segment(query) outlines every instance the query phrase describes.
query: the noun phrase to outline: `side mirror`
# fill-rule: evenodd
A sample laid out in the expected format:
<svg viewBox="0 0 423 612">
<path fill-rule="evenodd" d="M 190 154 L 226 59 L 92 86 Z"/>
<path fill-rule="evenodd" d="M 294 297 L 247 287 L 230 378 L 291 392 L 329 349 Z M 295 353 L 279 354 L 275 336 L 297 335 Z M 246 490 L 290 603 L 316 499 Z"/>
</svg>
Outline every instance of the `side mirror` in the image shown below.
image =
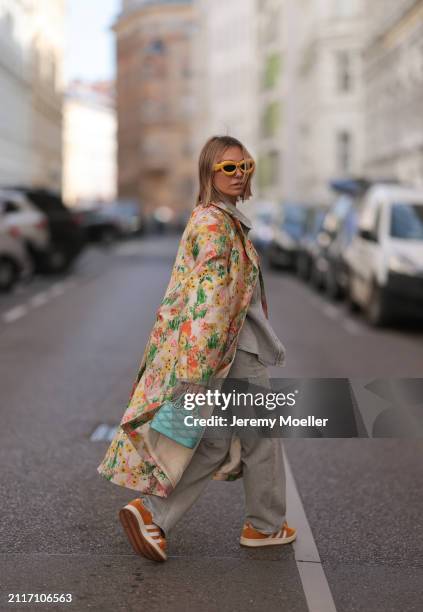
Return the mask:
<svg viewBox="0 0 423 612">
<path fill-rule="evenodd" d="M 378 240 L 376 235 L 372 230 L 366 229 L 359 229 L 358 234 L 361 238 L 368 241 L 377 242 Z"/>
</svg>

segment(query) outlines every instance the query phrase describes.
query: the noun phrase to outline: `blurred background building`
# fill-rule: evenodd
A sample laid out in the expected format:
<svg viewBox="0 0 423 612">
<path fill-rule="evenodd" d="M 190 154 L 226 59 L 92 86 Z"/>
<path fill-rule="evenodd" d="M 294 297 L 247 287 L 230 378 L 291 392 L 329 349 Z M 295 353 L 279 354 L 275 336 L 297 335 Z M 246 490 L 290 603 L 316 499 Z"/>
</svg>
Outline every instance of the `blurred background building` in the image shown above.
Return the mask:
<svg viewBox="0 0 423 612">
<path fill-rule="evenodd" d="M 64 110 L 63 154 L 63 194 L 65 202 L 69 205 L 78 205 L 96 202 L 109 202 L 116 198 L 116 119 L 114 93 L 114 83 L 107 81 L 92 83 L 76 81 L 68 86 L 65 97 Z"/>
<path fill-rule="evenodd" d="M 363 171 L 364 137 L 364 118 L 362 64 L 362 56 L 366 41 L 366 3 L 362 0 L 324 0 L 303 2 L 299 20 L 302 31 L 300 35 L 301 44 L 296 61 L 296 77 L 299 81 L 297 92 L 299 109 L 292 137 L 298 141 L 296 166 L 298 179 L 297 194 L 303 200 L 317 203 L 326 201 L 328 197 L 328 183 L 333 177 L 358 175 Z"/>
<path fill-rule="evenodd" d="M 423 185 L 423 2 L 419 0 L 376 0 L 367 6 L 369 13 L 369 42 L 366 51 L 364 81 L 366 85 L 365 117 L 366 129 L 366 171 L 375 177 L 394 177 L 413 184 Z"/>
<path fill-rule="evenodd" d="M 256 0 L 256 39 L 258 63 L 258 104 L 257 113 L 259 125 L 258 130 L 258 188 L 260 196 L 273 200 L 279 198 L 283 190 L 284 179 L 283 166 L 284 149 L 283 144 L 283 135 L 284 127 L 283 118 L 284 96 L 284 58 L 285 32 L 283 27 L 285 3 L 281 0 Z"/>
<path fill-rule="evenodd" d="M 194 163 L 192 147 L 192 131 L 194 123 L 194 91 L 192 61 L 192 43 L 195 13 L 193 3 L 188 1 L 128 1 L 123 2 L 123 10 L 115 24 L 117 51 L 117 105 L 118 127 L 118 193 L 121 198 L 138 198 L 146 215 L 165 205 L 175 212 L 180 212 L 192 207 L 194 187 Z"/>
<path fill-rule="evenodd" d="M 192 208 L 197 187 L 197 157 L 202 144 L 213 134 L 231 134 L 244 141 L 258 161 L 254 194 L 267 200 L 324 203 L 332 197 L 328 184 L 332 179 L 359 176 L 395 178 L 417 184 L 423 183 L 423 70 L 422 66 L 423 0 L 270 0 L 123 0 L 110 4 L 107 19 L 79 0 L 3 0 L 0 4 L 0 84 L 2 95 L 0 118 L 0 185 L 21 184 L 61 189 L 69 205 L 88 199 L 110 200 L 116 197 L 136 199 L 147 216 L 164 206 L 179 214 Z M 116 116 L 110 96 L 97 82 L 105 76 L 72 79 L 63 98 L 64 25 L 71 7 L 82 23 L 85 15 L 98 16 L 97 28 L 115 41 L 115 66 L 100 53 L 96 54 L 99 76 L 108 60 L 116 79 Z M 79 49 L 90 39 L 85 21 L 82 40 L 76 26 L 67 52 L 83 61 Z"/>
<path fill-rule="evenodd" d="M 198 35 L 201 44 L 195 50 L 196 58 L 201 57 L 199 73 L 199 93 L 201 128 L 197 133 L 203 135 L 226 130 L 251 143 L 258 157 L 257 194 L 267 199 L 291 199 L 319 202 L 328 198 L 328 181 L 336 175 L 350 175 L 362 172 L 364 147 L 362 55 L 366 40 L 366 6 L 362 0 L 260 0 L 226 3 L 219 0 L 211 4 L 200 0 Z"/>
<path fill-rule="evenodd" d="M 61 184 L 62 95 L 63 85 L 62 76 L 65 0 L 28 0 L 21 2 L 14 0 L 4 0 L 0 5 L 0 86 L 2 99 L 0 117 L 0 182 L 5 185 L 18 183 L 49 187 L 60 189 Z"/>
<path fill-rule="evenodd" d="M 258 63 L 256 37 L 256 0 L 233 0 L 229 2 L 218 0 L 210 3 L 206 0 L 198 0 L 197 26 L 193 44 L 197 122 L 194 134 L 194 147 L 197 154 L 209 136 L 217 134 L 228 134 L 239 138 L 250 149 L 252 154 L 256 155 L 258 122 L 257 111 L 257 77 Z"/>
</svg>

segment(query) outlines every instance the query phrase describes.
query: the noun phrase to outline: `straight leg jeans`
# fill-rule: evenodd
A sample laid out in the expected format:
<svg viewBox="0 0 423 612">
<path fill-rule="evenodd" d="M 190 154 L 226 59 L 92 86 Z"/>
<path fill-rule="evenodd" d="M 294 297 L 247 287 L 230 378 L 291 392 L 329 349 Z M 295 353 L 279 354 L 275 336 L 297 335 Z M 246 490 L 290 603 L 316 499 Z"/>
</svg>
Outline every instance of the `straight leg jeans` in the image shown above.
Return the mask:
<svg viewBox="0 0 423 612">
<path fill-rule="evenodd" d="M 286 512 L 285 475 L 281 440 L 277 438 L 268 438 L 247 436 L 241 438 L 241 455 L 246 515 L 245 520 L 250 522 L 255 528 L 264 533 L 272 533 L 280 529 L 285 519 Z M 190 462 L 176 486 L 169 496 L 165 498 L 154 496 L 142 496 L 144 504 L 152 513 L 154 522 L 162 528 L 166 535 L 185 514 L 198 498 L 214 474 L 225 461 L 230 447 L 230 438 L 212 439 L 204 437 L 200 442 Z M 253 384 L 271 388 L 266 366 L 258 360 L 257 355 L 238 349 L 227 378 L 242 378 Z"/>
</svg>

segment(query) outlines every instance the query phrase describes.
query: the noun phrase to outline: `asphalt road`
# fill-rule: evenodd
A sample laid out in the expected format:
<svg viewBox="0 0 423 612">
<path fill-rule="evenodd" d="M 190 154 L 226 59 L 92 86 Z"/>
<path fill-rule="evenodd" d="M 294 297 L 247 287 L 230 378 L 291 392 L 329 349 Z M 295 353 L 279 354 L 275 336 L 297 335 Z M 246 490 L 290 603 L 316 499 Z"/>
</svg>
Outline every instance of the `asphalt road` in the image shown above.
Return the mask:
<svg viewBox="0 0 423 612">
<path fill-rule="evenodd" d="M 58 280 L 40 279 L 9 296 L 0 297 L 1 479 L 0 609 L 149 610 L 197 610 L 223 612 L 247 610 L 330 612 L 330 592 L 338 612 L 420 611 L 423 597 L 422 439 L 291 439 L 283 442 L 294 479 L 288 501 L 289 522 L 302 528 L 296 546 L 251 550 L 240 547 L 238 541 L 243 518 L 242 482 L 211 482 L 205 494 L 176 528 L 170 540 L 170 559 L 161 566 L 134 555 L 116 517 L 120 507 L 135 496 L 131 491 L 108 483 L 95 472 L 109 442 L 89 440 L 100 424 L 115 427 L 121 418 L 155 314 L 167 285 L 178 243 L 174 238 L 161 237 L 121 244 L 108 251 L 88 250 L 71 275 Z M 288 351 L 283 377 L 421 377 L 423 366 L 423 328 L 412 327 L 375 331 L 341 305 L 330 304 L 292 276 L 266 270 L 265 277 L 271 323 Z M 8 604 L 9 593 L 71 593 L 73 602 L 64 604 Z M 281 370 L 271 368 L 272 376 L 281 376 Z"/>
</svg>

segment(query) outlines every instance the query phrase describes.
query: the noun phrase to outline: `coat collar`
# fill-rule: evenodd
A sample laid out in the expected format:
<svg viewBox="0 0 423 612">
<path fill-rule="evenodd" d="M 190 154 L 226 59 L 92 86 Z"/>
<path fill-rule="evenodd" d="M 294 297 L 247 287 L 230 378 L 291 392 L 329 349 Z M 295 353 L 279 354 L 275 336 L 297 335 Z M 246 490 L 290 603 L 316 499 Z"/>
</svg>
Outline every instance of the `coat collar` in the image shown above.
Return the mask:
<svg viewBox="0 0 423 612">
<path fill-rule="evenodd" d="M 260 283 L 261 289 L 261 301 L 266 318 L 268 318 L 268 310 L 267 299 L 264 287 L 264 282 L 261 269 L 259 256 L 248 237 L 248 233 L 252 226 L 251 220 L 239 210 L 239 208 L 235 206 L 230 202 L 225 200 L 212 203 L 227 212 L 234 218 L 236 225 L 240 227 L 242 240 L 247 255 L 254 267 L 257 267 L 259 279 L 256 281 Z M 244 225 L 246 229 L 244 233 L 244 227 L 241 226 Z"/>
<path fill-rule="evenodd" d="M 239 209 L 239 206 L 236 206 L 229 201 L 225 200 L 226 201 L 222 201 L 214 202 L 215 205 L 220 208 L 227 211 L 233 217 L 239 220 L 247 229 L 247 235 L 249 230 L 252 228 L 252 223 L 250 219 Z"/>
</svg>

